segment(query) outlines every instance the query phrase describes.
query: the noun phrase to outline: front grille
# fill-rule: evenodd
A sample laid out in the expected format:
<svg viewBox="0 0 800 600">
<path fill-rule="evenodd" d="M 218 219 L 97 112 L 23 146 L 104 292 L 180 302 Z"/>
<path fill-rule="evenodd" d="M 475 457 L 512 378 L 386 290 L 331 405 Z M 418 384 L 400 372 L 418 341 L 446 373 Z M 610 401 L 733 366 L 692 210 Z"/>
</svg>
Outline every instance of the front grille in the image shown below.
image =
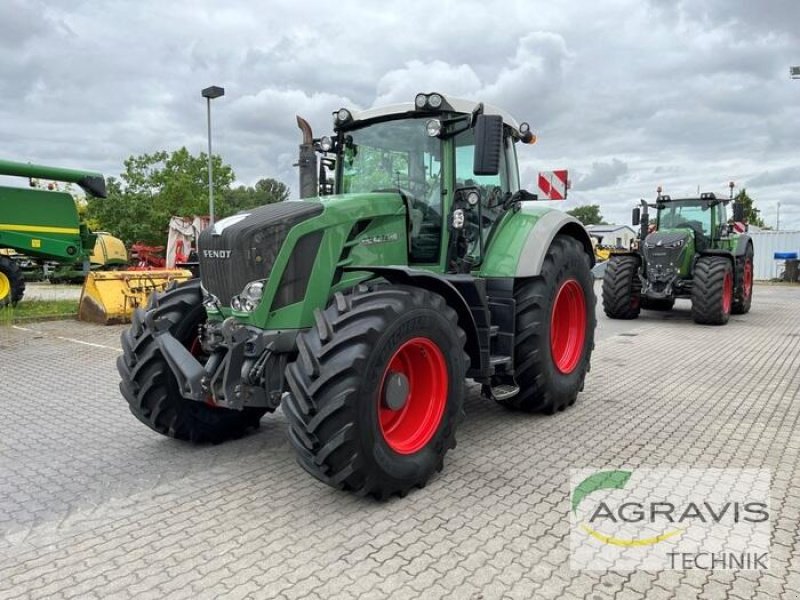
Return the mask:
<svg viewBox="0 0 800 600">
<path fill-rule="evenodd" d="M 652 281 L 665 280 L 672 279 L 679 271 L 682 248 L 645 247 L 645 255 L 647 263 L 648 278 Z"/>
<path fill-rule="evenodd" d="M 199 251 L 200 275 L 205 288 L 226 306 L 230 305 L 232 297 L 239 294 L 247 282 L 268 278 L 277 256 L 291 228 L 300 223 L 322 213 L 322 203 L 310 201 L 288 201 L 262 206 L 219 221 L 215 226 L 202 232 L 198 240 Z"/>
</svg>

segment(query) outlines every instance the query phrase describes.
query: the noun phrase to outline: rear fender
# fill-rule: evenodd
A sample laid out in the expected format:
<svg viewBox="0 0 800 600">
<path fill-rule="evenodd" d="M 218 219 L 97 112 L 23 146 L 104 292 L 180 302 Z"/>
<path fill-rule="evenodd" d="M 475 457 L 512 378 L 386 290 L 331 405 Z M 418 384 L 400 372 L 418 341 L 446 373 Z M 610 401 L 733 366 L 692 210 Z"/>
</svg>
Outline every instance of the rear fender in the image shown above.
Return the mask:
<svg viewBox="0 0 800 600">
<path fill-rule="evenodd" d="M 745 256 L 748 246 L 751 247 L 753 246 L 752 240 L 750 236 L 745 234 L 740 234 L 737 238 L 737 242 L 736 247 L 733 254 L 737 257 Z"/>
<path fill-rule="evenodd" d="M 576 219 L 562 212 L 544 207 L 525 207 L 520 210 L 506 215 L 487 249 L 480 273 L 481 277 L 531 277 L 540 275 L 547 251 L 557 235 L 564 235 L 575 238 L 581 243 L 594 266 L 594 253 L 590 237 L 583 225 Z"/>
</svg>

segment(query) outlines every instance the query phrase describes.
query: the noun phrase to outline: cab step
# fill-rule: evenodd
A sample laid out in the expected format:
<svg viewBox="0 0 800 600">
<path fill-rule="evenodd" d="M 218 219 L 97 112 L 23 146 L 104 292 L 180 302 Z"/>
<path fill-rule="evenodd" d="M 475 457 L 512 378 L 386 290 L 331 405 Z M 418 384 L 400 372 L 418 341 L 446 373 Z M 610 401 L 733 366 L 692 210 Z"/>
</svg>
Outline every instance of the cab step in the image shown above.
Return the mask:
<svg viewBox="0 0 800 600">
<path fill-rule="evenodd" d="M 490 387 L 490 393 L 496 400 L 501 401 L 514 397 L 519 393 L 520 389 L 518 385 L 516 385 L 506 383 Z"/>
</svg>

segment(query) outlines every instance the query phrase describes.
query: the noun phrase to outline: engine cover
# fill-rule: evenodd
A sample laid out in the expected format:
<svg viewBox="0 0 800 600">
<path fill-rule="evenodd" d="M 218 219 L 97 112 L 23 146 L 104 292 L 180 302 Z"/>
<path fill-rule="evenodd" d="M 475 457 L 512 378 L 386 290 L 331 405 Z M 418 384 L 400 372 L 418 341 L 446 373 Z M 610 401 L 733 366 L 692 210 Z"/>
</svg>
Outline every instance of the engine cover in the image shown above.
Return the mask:
<svg viewBox="0 0 800 600">
<path fill-rule="evenodd" d="M 300 223 L 322 213 L 323 207 L 321 203 L 312 201 L 286 201 L 263 206 L 222 219 L 201 233 L 198 241 L 200 272 L 202 283 L 206 290 L 218 298 L 223 305 L 229 306 L 233 296 L 239 294 L 248 282 L 269 278 L 273 265 L 291 228 Z"/>
</svg>

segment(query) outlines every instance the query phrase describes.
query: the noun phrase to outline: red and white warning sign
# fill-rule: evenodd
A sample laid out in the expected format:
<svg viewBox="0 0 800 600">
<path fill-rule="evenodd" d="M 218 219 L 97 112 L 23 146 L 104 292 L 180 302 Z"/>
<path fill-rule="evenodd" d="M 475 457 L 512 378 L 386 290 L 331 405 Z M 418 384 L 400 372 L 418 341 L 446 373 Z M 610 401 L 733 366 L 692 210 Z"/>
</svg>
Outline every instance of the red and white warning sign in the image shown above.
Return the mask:
<svg viewBox="0 0 800 600">
<path fill-rule="evenodd" d="M 568 169 L 544 172 L 540 172 L 538 178 L 538 186 L 543 199 L 552 200 L 563 200 L 567 198 L 568 182 Z"/>
</svg>

